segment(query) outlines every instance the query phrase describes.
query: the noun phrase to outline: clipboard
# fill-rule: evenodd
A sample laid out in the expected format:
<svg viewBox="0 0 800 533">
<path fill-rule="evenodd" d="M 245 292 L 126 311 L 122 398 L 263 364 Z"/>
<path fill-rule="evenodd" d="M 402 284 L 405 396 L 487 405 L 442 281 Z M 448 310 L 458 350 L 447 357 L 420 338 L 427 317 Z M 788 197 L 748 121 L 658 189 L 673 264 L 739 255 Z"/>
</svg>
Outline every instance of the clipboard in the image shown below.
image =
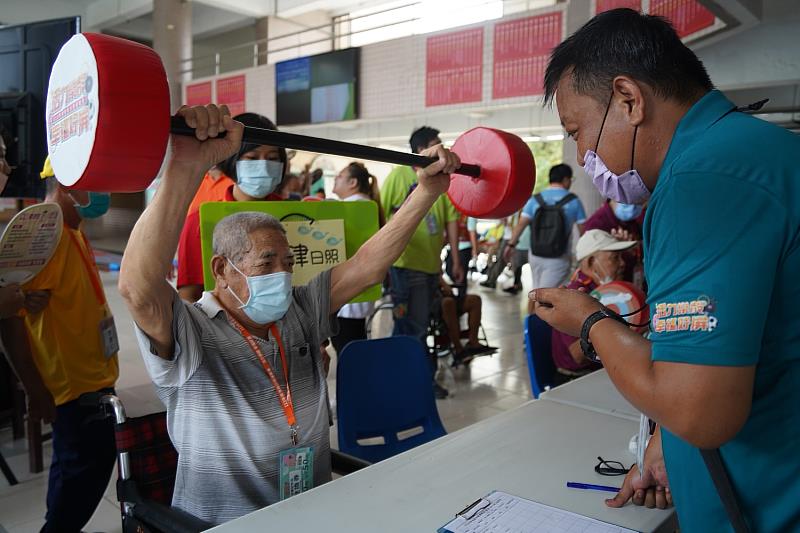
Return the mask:
<svg viewBox="0 0 800 533">
<path fill-rule="evenodd" d="M 455 518 L 437 530 L 438 533 L 478 533 L 490 530 L 506 531 L 510 533 L 525 533 L 534 529 L 558 533 L 578 530 L 587 533 L 636 533 L 632 530 L 550 506 L 499 491 L 494 491 L 484 497 L 480 498 L 455 515 Z"/>
</svg>

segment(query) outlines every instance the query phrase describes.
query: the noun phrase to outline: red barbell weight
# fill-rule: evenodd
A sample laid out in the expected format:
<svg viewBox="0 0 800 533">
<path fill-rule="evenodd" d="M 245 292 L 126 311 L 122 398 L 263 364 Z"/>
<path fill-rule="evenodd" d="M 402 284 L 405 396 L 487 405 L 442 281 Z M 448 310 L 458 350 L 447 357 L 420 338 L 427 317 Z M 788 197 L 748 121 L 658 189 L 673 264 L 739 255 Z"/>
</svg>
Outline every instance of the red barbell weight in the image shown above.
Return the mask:
<svg viewBox="0 0 800 533">
<path fill-rule="evenodd" d="M 73 36 L 62 48 L 53 66 L 49 83 L 46 113 L 48 148 L 56 177 L 62 184 L 76 189 L 113 192 L 134 192 L 146 189 L 157 174 L 162 163 L 170 134 L 194 135 L 181 117 L 169 117 L 169 91 L 165 72 L 159 56 L 150 48 L 127 40 L 100 34 L 85 33 Z M 448 194 L 455 207 L 466 215 L 485 218 L 505 217 L 519 210 L 530 197 L 535 181 L 535 163 L 530 149 L 518 136 L 492 128 L 479 127 L 468 131 L 458 138 L 452 149 L 462 159 L 462 164 L 452 178 Z M 246 127 L 244 133 L 245 142 L 418 167 L 431 164 L 434 160 L 420 155 L 278 131 Z"/>
</svg>

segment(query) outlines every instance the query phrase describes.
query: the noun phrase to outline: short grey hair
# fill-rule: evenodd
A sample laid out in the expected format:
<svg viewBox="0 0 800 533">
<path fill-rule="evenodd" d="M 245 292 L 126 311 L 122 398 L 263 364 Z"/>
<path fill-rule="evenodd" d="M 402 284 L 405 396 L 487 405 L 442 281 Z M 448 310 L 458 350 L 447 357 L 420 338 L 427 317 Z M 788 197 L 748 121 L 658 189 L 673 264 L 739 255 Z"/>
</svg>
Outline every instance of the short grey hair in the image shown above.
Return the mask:
<svg viewBox="0 0 800 533">
<path fill-rule="evenodd" d="M 259 229 L 266 229 L 278 231 L 285 235 L 286 231 L 279 220 L 271 215 L 259 212 L 240 212 L 228 216 L 219 221 L 214 228 L 212 240 L 213 254 L 226 257 L 236 264 L 240 262 L 252 246 L 249 234 Z"/>
</svg>

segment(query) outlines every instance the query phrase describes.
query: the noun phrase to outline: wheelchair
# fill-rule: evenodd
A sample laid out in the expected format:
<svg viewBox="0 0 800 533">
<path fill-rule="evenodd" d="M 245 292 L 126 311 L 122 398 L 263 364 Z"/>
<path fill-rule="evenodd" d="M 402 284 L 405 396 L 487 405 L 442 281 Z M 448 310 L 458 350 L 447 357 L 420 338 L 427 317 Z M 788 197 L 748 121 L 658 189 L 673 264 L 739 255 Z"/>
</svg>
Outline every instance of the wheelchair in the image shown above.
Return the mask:
<svg viewBox="0 0 800 533">
<path fill-rule="evenodd" d="M 429 353 L 439 361 L 446 361 L 449 356 L 450 360 L 450 366 L 455 368 L 461 365 L 468 366 L 475 357 L 486 355 L 492 356 L 496 351 L 496 349 L 477 355 L 461 363 L 456 358 L 455 349 L 446 324 L 442 317 L 441 306 L 442 297 L 440 295 L 434 302 L 428 328 L 427 337 L 427 341 Z M 478 339 L 481 344 L 488 346 L 488 340 L 483 326 L 481 323 L 478 328 Z M 465 341 L 469 339 L 469 330 L 466 328 L 460 328 L 460 340 Z M 463 315 L 458 316 L 459 322 Z"/>
<path fill-rule="evenodd" d="M 441 313 L 441 295 L 434 300 L 426 334 L 426 342 L 429 353 L 433 361 L 446 362 L 448 357 L 450 358 L 449 366 L 458 366 L 455 357 L 455 350 Z M 372 314 L 367 318 L 366 325 L 367 338 L 371 339 L 392 336 L 392 326 L 393 322 L 392 313 L 394 306 L 390 298 L 384 298 L 376 305 Z M 481 344 L 488 345 L 488 340 L 482 323 L 479 327 L 478 338 Z M 464 340 L 469 338 L 469 329 L 461 329 L 460 338 Z M 495 352 L 488 352 L 480 355 L 491 355 Z"/>
<path fill-rule="evenodd" d="M 123 533 L 195 533 L 209 529 L 212 525 L 190 514 L 171 506 L 177 468 L 178 454 L 172 445 L 167 431 L 166 412 L 160 412 L 138 417 L 127 417 L 122 402 L 113 394 L 96 392 L 83 394 L 80 398 L 81 405 L 98 407 L 98 418 L 113 417 L 115 424 L 115 436 L 118 458 L 117 500 L 120 504 Z M 342 476 L 370 465 L 370 463 L 335 450 L 331 450 L 332 471 Z"/>
</svg>

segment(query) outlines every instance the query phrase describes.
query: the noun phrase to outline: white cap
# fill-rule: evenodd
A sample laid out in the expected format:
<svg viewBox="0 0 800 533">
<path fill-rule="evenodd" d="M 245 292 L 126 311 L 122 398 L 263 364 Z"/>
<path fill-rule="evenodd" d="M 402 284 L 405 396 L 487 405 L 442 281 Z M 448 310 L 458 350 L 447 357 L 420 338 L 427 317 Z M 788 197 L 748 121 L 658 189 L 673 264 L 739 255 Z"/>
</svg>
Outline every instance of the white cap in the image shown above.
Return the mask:
<svg viewBox="0 0 800 533">
<path fill-rule="evenodd" d="M 599 251 L 620 251 L 629 249 L 636 245 L 638 241 L 620 241 L 607 232 L 602 230 L 594 229 L 586 232 L 579 239 L 576 250 L 577 260 L 580 261 Z"/>
</svg>

